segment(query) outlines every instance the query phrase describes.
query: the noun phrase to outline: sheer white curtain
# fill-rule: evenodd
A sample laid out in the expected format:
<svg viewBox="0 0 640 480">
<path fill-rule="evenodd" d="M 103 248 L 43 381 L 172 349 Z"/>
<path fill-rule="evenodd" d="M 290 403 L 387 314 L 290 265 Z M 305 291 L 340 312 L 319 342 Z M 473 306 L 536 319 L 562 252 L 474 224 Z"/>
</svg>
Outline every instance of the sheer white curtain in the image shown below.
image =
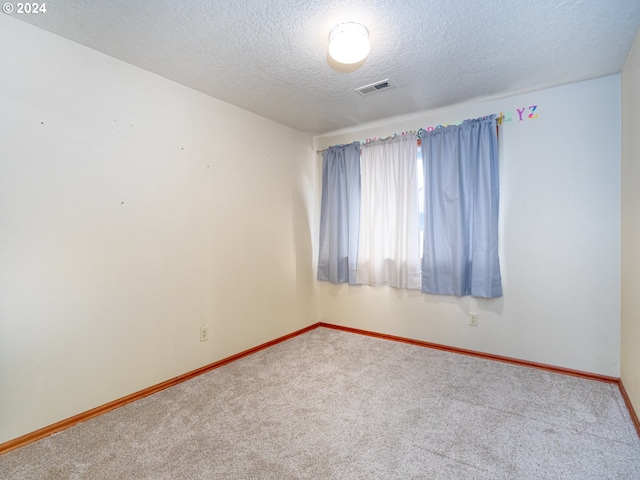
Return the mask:
<svg viewBox="0 0 640 480">
<path fill-rule="evenodd" d="M 361 171 L 360 231 L 357 264 L 357 283 L 376 286 L 390 286 L 409 289 L 421 289 L 417 171 L 417 136 L 410 134 L 406 134 L 390 140 L 362 144 Z"/>
</svg>

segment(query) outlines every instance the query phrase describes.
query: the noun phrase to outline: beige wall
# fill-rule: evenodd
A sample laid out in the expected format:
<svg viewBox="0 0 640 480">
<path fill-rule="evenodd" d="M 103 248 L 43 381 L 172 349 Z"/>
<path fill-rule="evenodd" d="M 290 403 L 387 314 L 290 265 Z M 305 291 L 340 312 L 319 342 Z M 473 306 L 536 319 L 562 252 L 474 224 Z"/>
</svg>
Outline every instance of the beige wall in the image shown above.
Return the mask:
<svg viewBox="0 0 640 480">
<path fill-rule="evenodd" d="M 619 377 L 620 343 L 620 75 L 593 80 L 493 101 L 453 107 L 351 132 L 317 138 L 319 147 L 390 135 L 397 132 L 450 123 L 504 111 L 512 120 L 503 124 L 500 135 L 500 250 L 504 297 L 492 300 L 432 295 L 384 287 L 373 288 L 320 283 L 321 320 L 337 324 L 611 376 Z M 479 326 L 469 327 L 467 315 L 471 311 L 479 313 Z M 535 104 L 538 118 L 527 117 Z M 516 109 L 524 109 L 521 122 Z"/>
<path fill-rule="evenodd" d="M 635 411 L 640 414 L 640 310 L 638 303 L 640 288 L 640 118 L 640 31 L 636 37 L 623 69 L 622 74 L 622 254 L 621 325 L 621 378 L 634 406 Z"/>
<path fill-rule="evenodd" d="M 0 268 L 0 443 L 11 439 L 312 324 L 318 320 L 317 285 L 312 261 L 315 232 L 315 154 L 310 137 L 0 14 Z M 210 341 L 199 343 L 199 327 L 210 326 Z"/>
</svg>

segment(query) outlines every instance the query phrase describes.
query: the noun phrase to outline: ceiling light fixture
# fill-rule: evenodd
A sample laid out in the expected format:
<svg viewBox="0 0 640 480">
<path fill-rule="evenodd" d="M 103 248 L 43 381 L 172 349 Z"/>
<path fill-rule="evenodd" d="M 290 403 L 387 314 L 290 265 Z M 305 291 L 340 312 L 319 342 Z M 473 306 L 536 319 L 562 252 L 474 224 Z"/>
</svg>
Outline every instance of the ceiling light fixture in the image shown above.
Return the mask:
<svg viewBox="0 0 640 480">
<path fill-rule="evenodd" d="M 335 61 L 345 64 L 351 64 L 359 62 L 367 57 L 370 51 L 369 33 L 366 27 L 357 23 L 350 22 L 337 25 L 331 31 L 329 37 L 329 54 Z"/>
</svg>

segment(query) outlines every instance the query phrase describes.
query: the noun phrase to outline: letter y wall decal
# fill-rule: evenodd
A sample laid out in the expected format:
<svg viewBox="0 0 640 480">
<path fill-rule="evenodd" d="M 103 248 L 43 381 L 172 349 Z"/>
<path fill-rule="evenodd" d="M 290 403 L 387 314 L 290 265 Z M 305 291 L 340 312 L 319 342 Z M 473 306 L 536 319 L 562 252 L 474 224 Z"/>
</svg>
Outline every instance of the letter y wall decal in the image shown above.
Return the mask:
<svg viewBox="0 0 640 480">
<path fill-rule="evenodd" d="M 497 118 L 497 123 L 501 125 L 508 122 L 513 122 L 513 119 L 517 116 L 517 122 L 521 122 L 529 120 L 534 120 L 538 118 L 538 112 L 537 114 L 538 105 L 531 105 L 519 107 L 514 110 L 510 111 L 500 112 Z"/>
</svg>

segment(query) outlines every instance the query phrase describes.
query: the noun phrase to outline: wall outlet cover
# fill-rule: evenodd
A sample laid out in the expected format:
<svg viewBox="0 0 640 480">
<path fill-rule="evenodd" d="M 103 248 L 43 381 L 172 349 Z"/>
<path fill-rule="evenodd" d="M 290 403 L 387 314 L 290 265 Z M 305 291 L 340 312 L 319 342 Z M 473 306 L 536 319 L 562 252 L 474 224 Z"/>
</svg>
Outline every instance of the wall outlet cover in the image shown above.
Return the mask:
<svg viewBox="0 0 640 480">
<path fill-rule="evenodd" d="M 203 326 L 201 327 L 200 328 L 200 340 L 201 342 L 209 340 L 208 339 L 208 333 L 209 327 L 207 326 Z"/>
</svg>

